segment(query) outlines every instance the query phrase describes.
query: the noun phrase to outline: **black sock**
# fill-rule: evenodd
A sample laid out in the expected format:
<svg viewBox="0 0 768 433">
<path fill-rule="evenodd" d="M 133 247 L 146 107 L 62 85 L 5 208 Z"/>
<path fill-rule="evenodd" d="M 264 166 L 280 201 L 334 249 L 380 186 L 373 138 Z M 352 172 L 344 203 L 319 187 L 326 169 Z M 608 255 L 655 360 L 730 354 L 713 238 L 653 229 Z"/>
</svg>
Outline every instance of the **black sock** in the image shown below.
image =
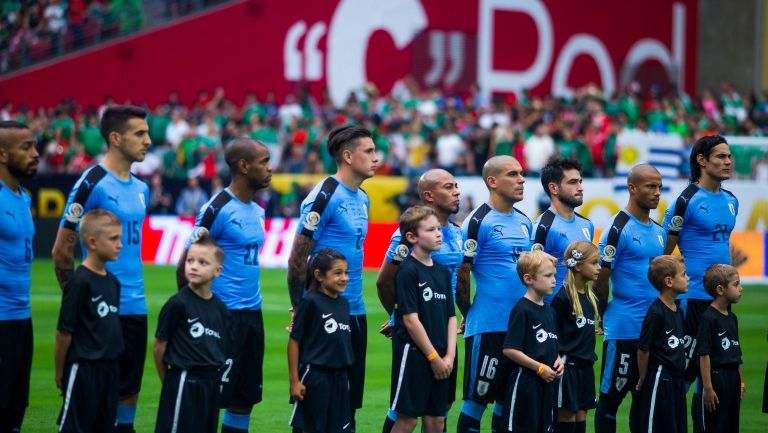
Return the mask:
<svg viewBox="0 0 768 433">
<path fill-rule="evenodd" d="M 386 415 L 382 430 L 382 433 L 391 433 L 392 428 L 393 428 L 395 421 L 394 421 L 387 416 Z"/>
<path fill-rule="evenodd" d="M 117 433 L 136 433 L 134 429 L 134 424 L 130 423 L 132 424 L 117 424 Z"/>
<path fill-rule="evenodd" d="M 642 398 L 640 393 L 632 392 L 632 399 L 629 414 L 629 425 L 631 433 L 640 433 L 642 430 L 643 418 L 642 414 L 643 410 L 642 405 Z"/>
<path fill-rule="evenodd" d="M 492 417 L 491 430 L 492 433 L 500 433 L 504 431 L 506 429 L 501 428 L 501 416 L 496 414 L 497 413 L 493 413 Z"/>
<path fill-rule="evenodd" d="M 555 425 L 554 433 L 575 433 L 576 422 L 565 422 L 557 421 Z"/>
<path fill-rule="evenodd" d="M 230 426 L 222 425 L 221 432 L 222 433 L 247 433 L 247 430 L 239 429 Z"/>
<path fill-rule="evenodd" d="M 616 415 L 620 402 L 606 394 L 601 394 L 595 411 L 594 422 L 595 433 L 616 433 Z"/>
<path fill-rule="evenodd" d="M 586 433 L 586 421 L 578 421 L 575 423 L 575 428 L 572 433 Z"/>
<path fill-rule="evenodd" d="M 480 432 L 480 421 L 467 415 L 463 413 L 460 413 L 457 424 L 457 433 L 476 433 Z"/>
</svg>

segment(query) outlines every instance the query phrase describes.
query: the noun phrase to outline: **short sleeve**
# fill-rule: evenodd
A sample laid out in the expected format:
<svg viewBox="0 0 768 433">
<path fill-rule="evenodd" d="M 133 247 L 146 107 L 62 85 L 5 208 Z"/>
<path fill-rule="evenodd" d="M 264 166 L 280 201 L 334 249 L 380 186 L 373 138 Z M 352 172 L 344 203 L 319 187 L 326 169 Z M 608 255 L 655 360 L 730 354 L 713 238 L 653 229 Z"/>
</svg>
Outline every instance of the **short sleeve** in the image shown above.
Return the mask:
<svg viewBox="0 0 768 433">
<path fill-rule="evenodd" d="M 698 331 L 696 339 L 696 346 L 698 355 L 703 356 L 707 356 L 711 354 L 712 344 L 712 320 L 709 320 L 705 315 L 701 321 Z"/>
<path fill-rule="evenodd" d="M 311 321 L 311 315 L 313 308 L 313 303 L 310 297 L 304 297 L 297 308 L 293 324 L 290 335 L 290 338 L 301 343 L 306 332 L 308 325 Z"/>
<path fill-rule="evenodd" d="M 560 294 L 566 290 L 565 287 L 562 287 L 557 295 L 553 298 L 551 303 L 551 307 L 554 313 L 557 329 L 557 333 L 561 335 L 562 329 L 562 325 L 565 321 L 564 318 L 568 316 L 565 315 L 571 313 L 571 306 L 566 302 L 568 297 L 564 297 Z"/>
<path fill-rule="evenodd" d="M 519 350 L 524 350 L 526 322 L 527 322 L 526 313 L 523 308 L 519 308 L 516 306 L 511 313 L 508 324 L 508 328 L 503 347 Z"/>
<path fill-rule="evenodd" d="M 403 315 L 413 313 L 418 313 L 418 309 L 419 305 L 417 289 L 418 280 L 416 275 L 412 268 L 405 268 L 401 267 L 396 274 L 395 279 L 395 288 L 397 304 L 397 308 Z"/>
<path fill-rule="evenodd" d="M 404 243 L 402 243 L 402 237 L 398 228 L 391 236 L 388 248 L 385 254 L 385 258 L 386 262 L 396 265 L 399 265 L 407 256 L 410 252 L 410 248 Z"/>
<path fill-rule="evenodd" d="M 58 323 L 57 329 L 61 331 L 65 331 L 70 333 L 74 332 L 78 322 L 78 319 L 81 314 L 80 308 L 84 303 L 84 299 L 87 295 L 89 286 L 87 280 L 80 275 L 77 271 L 73 277 L 65 287 L 63 291 Z"/>
<path fill-rule="evenodd" d="M 483 228 L 482 223 L 475 222 L 471 215 L 465 219 L 461 228 L 463 243 L 462 247 L 463 259 L 463 263 L 474 263 L 474 260 L 480 249 L 479 247 L 481 243 L 478 240 L 481 236 Z M 476 225 L 477 227 L 474 234 L 474 237 L 470 236 L 470 225 Z"/>
<path fill-rule="evenodd" d="M 334 192 L 323 191 L 322 189 L 325 185 L 324 181 L 319 187 L 316 192 L 307 197 L 301 206 L 301 211 L 297 228 L 297 234 L 307 235 L 311 234 L 311 238 L 316 241 L 322 238 L 322 234 L 326 226 L 332 217 L 332 211 L 338 204 L 335 200 Z M 318 194 L 331 194 L 322 210 L 313 210 Z"/>
<path fill-rule="evenodd" d="M 179 323 L 185 317 L 185 312 L 183 304 L 179 301 L 178 297 L 175 295 L 170 298 L 162 308 L 159 317 L 155 336 L 158 340 L 165 341 L 169 341 Z"/>
<path fill-rule="evenodd" d="M 611 226 L 607 226 L 608 228 L 602 232 L 598 246 L 600 254 L 600 263 L 601 267 L 611 269 L 613 262 L 620 257 L 621 241 L 623 235 L 623 231 L 617 236 L 615 235 L 611 236 L 611 232 L 615 229 Z"/>
<path fill-rule="evenodd" d="M 649 310 L 644 319 L 638 344 L 638 349 L 645 352 L 649 352 L 655 338 L 657 337 L 663 326 L 663 317 L 659 316 L 653 306 Z"/>
</svg>

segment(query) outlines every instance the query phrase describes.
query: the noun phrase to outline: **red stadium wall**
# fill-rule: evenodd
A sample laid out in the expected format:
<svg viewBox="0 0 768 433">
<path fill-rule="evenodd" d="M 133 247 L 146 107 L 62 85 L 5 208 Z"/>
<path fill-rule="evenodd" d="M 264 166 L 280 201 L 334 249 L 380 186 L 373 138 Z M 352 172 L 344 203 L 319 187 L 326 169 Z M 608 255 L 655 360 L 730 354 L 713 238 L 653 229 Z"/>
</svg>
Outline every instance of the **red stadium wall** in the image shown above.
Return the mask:
<svg viewBox="0 0 768 433">
<path fill-rule="evenodd" d="M 596 0 L 527 2 L 516 0 L 350 0 L 328 1 L 288 0 L 280 1 L 244 0 L 162 28 L 126 38 L 0 79 L 0 98 L 35 106 L 51 106 L 69 95 L 84 105 L 99 105 L 107 94 L 121 101 L 160 103 L 172 89 L 178 91 L 183 100 L 190 101 L 199 89 L 222 86 L 237 99 L 251 90 L 262 96 L 273 91 L 279 99 L 303 82 L 318 96 L 325 88 L 337 104 L 369 80 L 386 94 L 396 82 L 409 75 L 424 87 L 437 86 L 463 91 L 476 81 L 485 92 L 508 93 L 529 89 L 538 94 L 567 94 L 571 88 L 595 81 L 608 90 L 617 90 L 630 79 L 663 84 L 679 83 L 691 94 L 696 89 L 697 1 L 693 0 L 600 1 Z"/>
</svg>

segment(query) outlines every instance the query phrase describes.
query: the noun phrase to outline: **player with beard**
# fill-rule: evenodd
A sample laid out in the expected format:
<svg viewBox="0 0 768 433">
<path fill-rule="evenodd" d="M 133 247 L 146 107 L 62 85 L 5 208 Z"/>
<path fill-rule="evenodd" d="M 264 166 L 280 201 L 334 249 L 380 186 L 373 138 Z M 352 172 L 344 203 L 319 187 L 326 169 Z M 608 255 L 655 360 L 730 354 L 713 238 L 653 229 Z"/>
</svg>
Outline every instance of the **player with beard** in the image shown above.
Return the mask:
<svg viewBox="0 0 768 433">
<path fill-rule="evenodd" d="M 28 400 L 33 344 L 30 298 L 31 277 L 30 272 L 33 257 L 32 242 L 35 230 L 31 211 L 31 199 L 21 185 L 21 180 L 33 177 L 37 172 L 39 157 L 33 132 L 26 125 L 13 121 L 1 121 L 0 126 L 0 202 L 4 204 L 0 218 L 0 271 L 4 276 L 0 282 L 0 433 L 20 432 Z"/>
<path fill-rule="evenodd" d="M 541 250 L 557 258 L 562 258 L 567 247 L 571 243 L 579 240 L 591 242 L 594 236 L 594 226 L 590 220 L 575 212 L 575 208 L 581 206 L 583 202 L 583 195 L 582 178 L 580 173 L 581 165 L 576 159 L 563 159 L 556 157 L 549 160 L 541 172 L 541 182 L 544 190 L 550 198 L 551 205 L 537 220 L 534 225 L 532 250 Z M 549 305 L 563 285 L 567 272 L 567 268 L 562 260 L 558 260 L 556 271 L 556 284 L 554 292 L 544 298 L 545 303 Z"/>
</svg>

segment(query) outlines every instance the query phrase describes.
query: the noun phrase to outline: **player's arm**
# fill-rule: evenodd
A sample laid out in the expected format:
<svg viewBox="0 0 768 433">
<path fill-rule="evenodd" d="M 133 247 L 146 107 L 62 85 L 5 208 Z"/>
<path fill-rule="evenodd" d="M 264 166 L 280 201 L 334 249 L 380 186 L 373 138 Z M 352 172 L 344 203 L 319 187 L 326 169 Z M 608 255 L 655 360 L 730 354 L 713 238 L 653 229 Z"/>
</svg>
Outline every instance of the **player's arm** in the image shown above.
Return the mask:
<svg viewBox="0 0 768 433">
<path fill-rule="evenodd" d="M 55 381 L 56 387 L 60 390 L 62 390 L 63 371 L 67 353 L 71 345 L 72 334 L 66 331 L 58 330 L 56 332 L 54 353 L 55 373 Z"/>
<path fill-rule="evenodd" d="M 470 285 L 470 274 L 472 267 L 472 263 L 462 263 L 457 270 L 456 293 L 456 304 L 463 317 L 466 317 L 471 306 L 470 295 L 471 286 Z"/>
<path fill-rule="evenodd" d="M 638 348 L 637 353 L 637 362 L 639 375 L 639 379 L 636 385 L 636 391 L 640 392 L 646 376 L 648 365 L 649 356 L 649 352 Z"/>
<path fill-rule="evenodd" d="M 548 383 L 552 381 L 557 377 L 557 373 L 551 367 L 532 358 L 531 358 L 522 351 L 514 348 L 504 348 L 503 353 L 505 356 L 522 367 L 527 368 L 537 373 L 544 381 Z"/>
<path fill-rule="evenodd" d="M 188 249 L 185 249 L 182 253 L 177 264 L 176 271 L 176 275 L 177 289 L 180 290 L 188 285 L 188 281 L 185 274 L 185 264 L 186 262 Z"/>
<path fill-rule="evenodd" d="M 310 237 L 300 234 L 296 234 L 294 240 L 288 263 L 288 271 L 287 280 L 291 305 L 295 309 L 299 304 L 302 297 L 302 293 L 306 285 L 306 277 L 308 262 L 308 258 L 315 246 L 316 241 Z"/>
<path fill-rule="evenodd" d="M 441 356 L 437 356 L 436 350 L 431 342 L 427 333 L 416 312 L 403 314 L 403 323 L 409 335 L 416 345 L 428 360 L 431 355 L 433 358 L 430 363 L 435 378 L 439 380 L 448 378 L 450 376 L 452 365 L 448 365 Z M 454 327 L 454 335 L 455 333 L 455 325 Z"/>
<path fill-rule="evenodd" d="M 291 337 L 288 342 L 287 351 L 288 364 L 290 387 L 290 396 L 299 401 L 303 400 L 306 388 L 300 381 L 298 372 L 299 350 L 299 342 Z"/>
<path fill-rule="evenodd" d="M 680 237 L 676 234 L 672 234 L 671 232 L 667 232 L 667 239 L 665 247 L 664 252 L 665 255 L 669 255 L 673 253 L 677 245 L 679 238 Z"/>
<path fill-rule="evenodd" d="M 163 360 L 167 347 L 167 341 L 155 338 L 153 344 L 152 352 L 154 361 L 161 383 L 164 381 L 165 376 L 167 372 L 167 366 Z"/>
<path fill-rule="evenodd" d="M 444 361 L 450 368 L 452 370 L 456 354 L 456 345 L 457 325 L 457 321 L 455 316 L 450 316 L 448 323 L 448 334 L 447 349 L 446 354 L 443 358 Z"/>
<path fill-rule="evenodd" d="M 712 412 L 716 409 L 716 405 L 719 404 L 719 400 L 713 388 L 711 376 L 711 360 L 709 355 L 701 355 L 699 358 L 701 379 L 702 379 L 703 392 L 702 396 L 704 405 L 707 411 Z"/>
<path fill-rule="evenodd" d="M 394 282 L 397 266 L 389 261 L 385 258 L 380 268 L 376 282 L 377 291 L 380 302 L 389 315 L 393 311 L 395 300 L 395 295 Z"/>
<path fill-rule="evenodd" d="M 743 400 L 744 395 L 746 391 L 746 385 L 744 380 L 743 367 L 743 363 L 738 365 L 738 370 L 740 381 L 740 399 Z"/>
<path fill-rule="evenodd" d="M 609 292 L 609 283 L 612 270 L 606 267 L 602 267 L 599 272 L 597 280 L 593 283 L 593 288 L 597 296 L 598 301 L 599 313 L 601 317 L 605 310 L 605 308 L 608 302 Z"/>
<path fill-rule="evenodd" d="M 74 252 L 78 237 L 77 232 L 65 227 L 59 227 L 52 251 L 52 256 L 54 264 L 54 271 L 60 287 L 63 290 L 71 279 L 74 271 Z"/>
</svg>

